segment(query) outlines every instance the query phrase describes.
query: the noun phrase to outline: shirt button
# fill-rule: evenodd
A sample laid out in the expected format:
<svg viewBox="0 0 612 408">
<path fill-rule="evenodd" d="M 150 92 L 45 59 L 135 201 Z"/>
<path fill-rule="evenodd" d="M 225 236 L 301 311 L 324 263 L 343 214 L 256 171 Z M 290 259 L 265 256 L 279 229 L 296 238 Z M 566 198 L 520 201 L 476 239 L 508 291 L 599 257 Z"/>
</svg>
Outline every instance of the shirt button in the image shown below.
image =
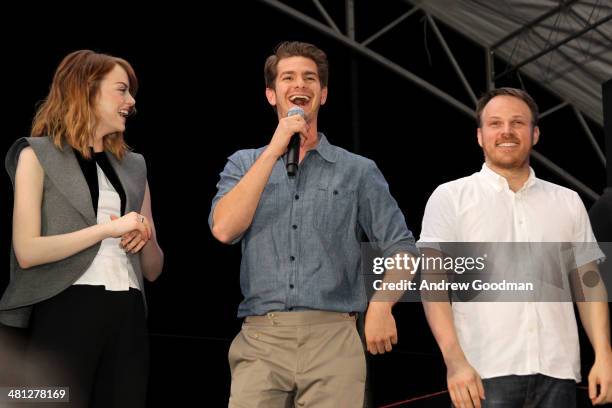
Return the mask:
<svg viewBox="0 0 612 408">
<path fill-rule="evenodd" d="M 298 228 L 298 226 L 296 225 L 292 225 L 292 227 L 294 230 Z"/>
<path fill-rule="evenodd" d="M 299 195 L 297 194 L 294 196 L 295 200 L 299 200 Z"/>
<path fill-rule="evenodd" d="M 289 285 L 290 289 L 293 289 L 295 287 L 293 286 L 295 285 L 291 284 Z"/>
<path fill-rule="evenodd" d="M 293 261 L 295 261 L 295 257 L 294 256 L 290 256 L 290 260 Z"/>
</svg>

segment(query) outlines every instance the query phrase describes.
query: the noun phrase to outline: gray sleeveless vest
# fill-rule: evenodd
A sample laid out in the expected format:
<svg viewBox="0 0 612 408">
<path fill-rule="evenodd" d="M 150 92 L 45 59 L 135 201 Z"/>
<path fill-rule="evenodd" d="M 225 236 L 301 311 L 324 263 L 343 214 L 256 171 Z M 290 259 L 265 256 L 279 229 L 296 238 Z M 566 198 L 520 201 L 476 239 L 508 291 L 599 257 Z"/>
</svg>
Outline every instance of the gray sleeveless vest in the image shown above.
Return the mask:
<svg viewBox="0 0 612 408">
<path fill-rule="evenodd" d="M 97 224 L 90 192 L 72 148 L 66 144 L 61 151 L 57 148 L 49 137 L 31 137 L 18 139 L 9 150 L 6 156 L 5 165 L 14 187 L 17 163 L 21 150 L 28 146 L 32 147 L 44 171 L 44 183 L 41 210 L 41 235 L 45 236 L 69 233 Z M 0 301 L 0 323 L 16 327 L 27 327 L 32 309 L 32 305 L 55 296 L 72 285 L 88 268 L 99 250 L 100 242 L 82 251 L 62 260 L 25 269 L 21 269 L 17 261 L 12 246 L 10 257 L 10 281 Z M 107 152 L 107 156 L 117 175 L 126 194 L 126 213 L 133 211 L 141 212 L 146 183 L 146 166 L 143 156 L 128 151 L 122 161 L 118 161 L 112 154 Z M 139 254 L 127 254 L 138 277 L 144 298 L 144 288 Z"/>
</svg>

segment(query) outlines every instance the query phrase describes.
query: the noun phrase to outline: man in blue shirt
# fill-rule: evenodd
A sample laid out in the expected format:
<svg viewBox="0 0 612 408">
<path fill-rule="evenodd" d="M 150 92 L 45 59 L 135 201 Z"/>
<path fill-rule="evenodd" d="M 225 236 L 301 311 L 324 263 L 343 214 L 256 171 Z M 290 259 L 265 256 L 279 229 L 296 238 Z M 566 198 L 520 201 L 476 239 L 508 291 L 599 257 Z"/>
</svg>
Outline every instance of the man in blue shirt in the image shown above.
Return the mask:
<svg viewBox="0 0 612 408">
<path fill-rule="evenodd" d="M 243 300 L 239 307 L 238 316 L 245 319 L 242 329 L 230 347 L 229 356 L 232 379 L 230 407 L 273 406 L 362 407 L 365 379 L 365 354 L 355 326 L 355 314 L 366 311 L 365 331 L 368 350 L 374 354 L 390 351 L 397 342 L 397 331 L 391 311 L 392 301 L 368 302 L 361 267 L 361 244 L 364 233 L 385 258 L 398 254 L 417 253 L 413 238 L 383 176 L 374 162 L 333 145 L 317 130 L 317 114 L 327 97 L 328 65 L 326 54 L 311 44 L 296 42 L 281 43 L 265 63 L 266 98 L 278 115 L 278 125 L 268 145 L 258 149 L 241 150 L 230 156 L 218 183 L 209 218 L 212 234 L 223 243 L 241 243 L 242 255 L 240 278 Z M 285 152 L 294 133 L 300 133 L 299 170 L 293 178 L 287 175 Z M 292 107 L 301 107 L 305 115 L 286 116 Z"/>
</svg>

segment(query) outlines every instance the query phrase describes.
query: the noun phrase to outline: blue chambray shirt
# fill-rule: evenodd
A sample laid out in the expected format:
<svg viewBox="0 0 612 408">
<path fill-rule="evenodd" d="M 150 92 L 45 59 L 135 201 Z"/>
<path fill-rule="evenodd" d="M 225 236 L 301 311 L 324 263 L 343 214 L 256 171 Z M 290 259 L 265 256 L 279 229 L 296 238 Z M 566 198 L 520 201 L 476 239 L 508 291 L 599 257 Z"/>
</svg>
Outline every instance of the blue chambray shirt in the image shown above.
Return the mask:
<svg viewBox="0 0 612 408">
<path fill-rule="evenodd" d="M 414 239 L 396 202 L 391 195 L 384 177 L 373 161 L 330 144 L 323 134 L 319 132 L 319 142 L 316 148 L 307 152 L 295 177 L 288 178 L 283 158 L 277 161 L 263 192 L 250 227 L 235 242 L 241 241 L 242 253 L 240 272 L 240 284 L 244 299 L 239 306 L 238 317 L 265 314 L 272 311 L 303 310 L 319 310 L 343 312 L 365 312 L 367 301 L 364 280 L 361 270 L 361 245 L 364 232 L 373 245 L 382 251 L 382 256 L 391 256 L 398 252 L 418 253 Z M 212 216 L 216 203 L 240 181 L 266 147 L 241 150 L 230 156 L 217 185 L 218 192 L 213 199 L 208 223 L 212 229 Z"/>
</svg>

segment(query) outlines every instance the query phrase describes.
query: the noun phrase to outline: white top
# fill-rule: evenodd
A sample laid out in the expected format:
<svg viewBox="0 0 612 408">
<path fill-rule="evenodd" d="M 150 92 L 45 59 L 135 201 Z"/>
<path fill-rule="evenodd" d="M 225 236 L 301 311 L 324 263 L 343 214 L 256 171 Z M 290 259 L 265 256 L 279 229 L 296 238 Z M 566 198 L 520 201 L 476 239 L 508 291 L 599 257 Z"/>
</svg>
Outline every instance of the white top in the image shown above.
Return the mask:
<svg viewBox="0 0 612 408">
<path fill-rule="evenodd" d="M 130 288 L 140 289 L 136 274 L 124 250 L 119 245 L 122 238 L 107 238 L 102 241 L 98 252 L 89 268 L 84 273 L 74 284 L 79 285 L 91 285 L 104 286 L 107 291 L 126 291 Z M 121 205 L 120 197 L 100 167 L 96 163 L 99 191 L 97 218 L 97 224 L 109 223 L 111 214 L 120 217 Z"/>
<path fill-rule="evenodd" d="M 481 171 L 472 175 L 440 185 L 432 194 L 425 209 L 421 234 L 419 242 L 561 242 L 578 243 L 595 241 L 587 213 L 579 195 L 571 190 L 537 178 L 530 167 L 530 175 L 524 186 L 515 193 L 509 188 L 507 181 L 484 164 Z M 581 380 L 579 344 L 573 304 L 568 302 L 454 302 L 453 315 L 459 342 L 469 362 L 483 378 L 513 375 L 543 374 L 554 378 Z M 595 251 L 576 254 L 577 267 L 601 258 L 603 254 L 597 247 Z"/>
</svg>

